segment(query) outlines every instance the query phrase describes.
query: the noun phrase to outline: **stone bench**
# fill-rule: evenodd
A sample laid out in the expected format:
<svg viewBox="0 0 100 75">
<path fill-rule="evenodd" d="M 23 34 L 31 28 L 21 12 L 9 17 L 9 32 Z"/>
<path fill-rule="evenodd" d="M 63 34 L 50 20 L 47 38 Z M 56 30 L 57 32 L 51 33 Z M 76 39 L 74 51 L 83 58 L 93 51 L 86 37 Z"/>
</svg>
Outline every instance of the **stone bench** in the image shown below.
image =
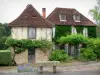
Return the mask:
<svg viewBox="0 0 100 75">
<path fill-rule="evenodd" d="M 56 66 L 61 63 L 58 61 L 37 61 L 36 64 L 37 65 L 40 67 L 40 71 L 42 74 L 43 70 L 43 67 L 49 66 L 53 66 L 53 72 L 56 73 Z"/>
</svg>

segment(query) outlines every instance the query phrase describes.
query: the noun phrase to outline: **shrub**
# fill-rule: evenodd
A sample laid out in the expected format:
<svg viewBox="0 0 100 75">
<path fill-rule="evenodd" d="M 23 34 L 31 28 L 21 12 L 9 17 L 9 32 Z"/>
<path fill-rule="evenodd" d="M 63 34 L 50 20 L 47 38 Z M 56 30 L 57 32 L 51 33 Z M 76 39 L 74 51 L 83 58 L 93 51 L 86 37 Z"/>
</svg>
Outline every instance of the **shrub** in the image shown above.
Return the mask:
<svg viewBox="0 0 100 75">
<path fill-rule="evenodd" d="M 10 50 L 0 50 L 0 65 L 11 65 L 12 61 L 11 57 L 11 53 Z"/>
<path fill-rule="evenodd" d="M 98 38 L 94 39 L 89 39 L 87 43 L 87 48 L 91 48 L 95 54 L 96 54 L 98 59 L 100 59 L 100 39 Z"/>
<path fill-rule="evenodd" d="M 99 39 L 95 39 L 93 43 L 94 46 L 92 47 L 94 47 L 93 50 L 95 54 L 96 54 L 98 59 L 100 59 L 100 39 L 98 38 Z"/>
<path fill-rule="evenodd" d="M 55 50 L 53 51 L 52 51 L 49 57 L 49 60 L 52 61 L 66 61 L 68 58 L 69 57 L 64 50 Z"/>
<path fill-rule="evenodd" d="M 96 60 L 97 59 L 97 55 L 94 53 L 92 49 L 87 48 L 83 48 L 82 50 L 81 48 L 80 60 L 86 61 L 89 60 Z"/>
</svg>

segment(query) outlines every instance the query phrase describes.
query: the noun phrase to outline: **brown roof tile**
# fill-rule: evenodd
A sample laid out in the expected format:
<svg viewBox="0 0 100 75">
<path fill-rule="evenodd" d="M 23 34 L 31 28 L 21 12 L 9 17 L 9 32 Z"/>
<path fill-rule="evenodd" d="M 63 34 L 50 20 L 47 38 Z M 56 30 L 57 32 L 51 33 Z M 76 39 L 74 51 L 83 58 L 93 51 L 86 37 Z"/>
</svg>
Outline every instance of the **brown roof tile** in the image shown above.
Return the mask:
<svg viewBox="0 0 100 75">
<path fill-rule="evenodd" d="M 76 25 L 89 26 L 97 26 L 95 24 L 83 15 L 76 10 L 77 9 L 65 8 L 55 8 L 47 18 L 47 20 L 55 24 L 56 25 Z M 73 15 L 76 15 L 74 14 L 79 15 L 80 15 L 80 22 L 75 22 L 73 18 Z M 59 15 L 60 14 L 66 15 L 66 21 L 62 22 L 61 20 L 60 22 Z"/>
<path fill-rule="evenodd" d="M 25 10 L 22 12 L 20 16 L 10 23 L 9 22 L 9 26 L 13 27 L 14 26 L 26 26 L 39 27 L 52 27 L 53 25 L 53 24 L 49 22 L 41 16 L 37 10 L 30 4 L 28 5 L 27 5 Z"/>
</svg>

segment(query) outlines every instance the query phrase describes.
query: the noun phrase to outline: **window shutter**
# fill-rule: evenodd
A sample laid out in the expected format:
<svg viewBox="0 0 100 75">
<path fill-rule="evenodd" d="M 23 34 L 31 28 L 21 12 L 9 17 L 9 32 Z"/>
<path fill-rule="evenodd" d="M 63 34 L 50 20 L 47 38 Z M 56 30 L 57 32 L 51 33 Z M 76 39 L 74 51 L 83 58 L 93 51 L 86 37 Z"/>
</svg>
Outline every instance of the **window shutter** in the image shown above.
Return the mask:
<svg viewBox="0 0 100 75">
<path fill-rule="evenodd" d="M 77 34 L 76 28 L 72 26 L 72 34 Z"/>
<path fill-rule="evenodd" d="M 83 30 L 83 35 L 87 37 L 88 35 L 88 30 L 89 29 L 85 28 Z"/>
</svg>

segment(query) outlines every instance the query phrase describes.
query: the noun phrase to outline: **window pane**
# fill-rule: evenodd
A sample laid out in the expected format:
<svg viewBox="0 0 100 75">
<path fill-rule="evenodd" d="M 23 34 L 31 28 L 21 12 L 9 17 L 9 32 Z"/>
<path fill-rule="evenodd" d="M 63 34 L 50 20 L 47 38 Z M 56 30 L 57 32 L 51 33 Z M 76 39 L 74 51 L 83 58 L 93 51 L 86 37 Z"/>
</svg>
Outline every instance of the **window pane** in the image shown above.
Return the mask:
<svg viewBox="0 0 100 75">
<path fill-rule="evenodd" d="M 28 31 L 28 38 L 34 39 L 35 37 L 35 28 L 29 28 Z"/>
</svg>

